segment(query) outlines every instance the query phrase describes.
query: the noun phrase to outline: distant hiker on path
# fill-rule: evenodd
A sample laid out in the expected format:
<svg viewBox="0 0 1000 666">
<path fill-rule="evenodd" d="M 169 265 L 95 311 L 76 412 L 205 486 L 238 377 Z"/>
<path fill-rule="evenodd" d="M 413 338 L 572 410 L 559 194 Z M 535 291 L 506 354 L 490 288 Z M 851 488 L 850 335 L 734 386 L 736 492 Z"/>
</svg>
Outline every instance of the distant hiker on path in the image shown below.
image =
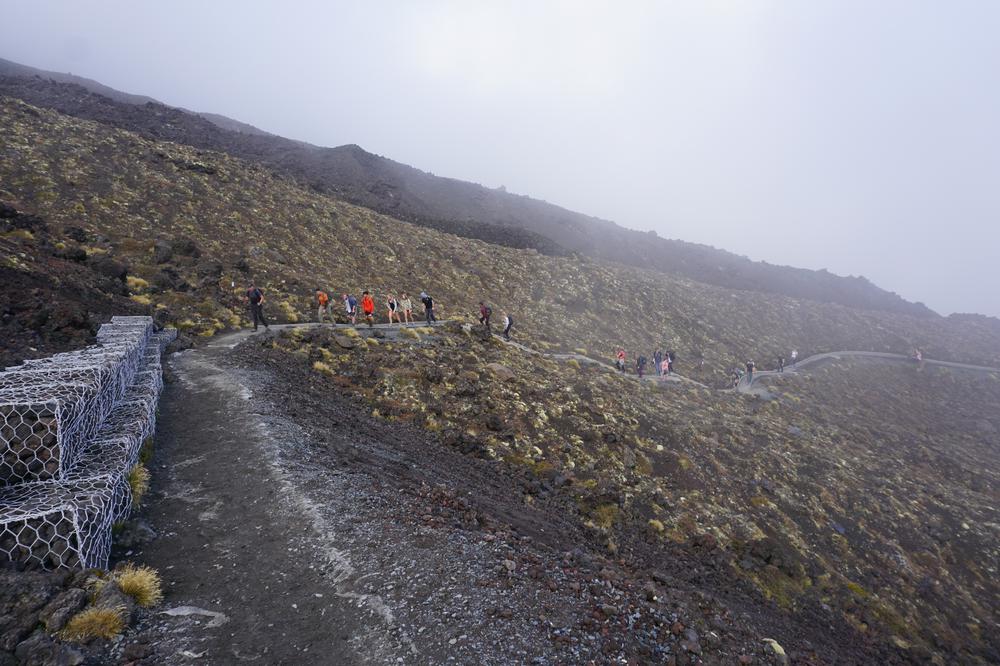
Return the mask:
<svg viewBox="0 0 1000 666">
<path fill-rule="evenodd" d="M 324 291 L 317 287 L 315 290 L 315 296 L 318 308 L 317 311 L 317 322 L 322 324 L 324 316 L 326 316 L 330 319 L 331 323 L 334 323 L 333 316 L 328 310 L 329 298 L 328 294 Z"/>
<path fill-rule="evenodd" d="M 437 321 L 434 312 L 434 308 L 433 299 L 425 292 L 421 292 L 420 297 L 422 304 L 424 305 L 427 323 L 430 324 Z"/>
<path fill-rule="evenodd" d="M 675 352 L 669 349 L 666 353 L 665 357 L 667 361 L 667 374 L 673 374 L 674 370 Z"/>
<path fill-rule="evenodd" d="M 637 359 L 636 363 L 637 373 L 639 378 L 643 378 L 646 365 L 647 365 L 647 360 L 645 356 L 641 355 Z"/>
<path fill-rule="evenodd" d="M 779 373 L 783 373 L 784 367 L 784 357 L 779 355 L 778 360 L 778 371 Z"/>
<path fill-rule="evenodd" d="M 655 369 L 658 376 L 662 376 L 663 372 L 662 362 L 663 360 L 663 354 L 661 350 L 658 349 L 654 351 L 653 358 Z"/>
<path fill-rule="evenodd" d="M 732 368 L 730 375 L 732 379 L 732 387 L 737 388 L 742 380 L 743 372 L 737 368 Z"/>
<path fill-rule="evenodd" d="M 398 323 L 402 323 L 399 314 L 399 304 L 395 297 L 391 294 L 387 296 L 386 303 L 388 318 L 388 323 L 392 324 L 394 317 Z"/>
<path fill-rule="evenodd" d="M 513 324 L 512 319 L 509 313 L 504 313 L 503 325 L 504 325 L 503 334 L 504 340 L 510 341 L 510 332 Z"/>
<path fill-rule="evenodd" d="M 754 361 L 751 359 L 746 362 L 746 370 L 747 382 L 748 386 L 752 384 L 755 365 Z"/>
<path fill-rule="evenodd" d="M 401 308 L 405 323 L 413 323 L 412 312 L 412 302 L 405 292 L 403 292 L 400 297 L 399 306 Z"/>
<path fill-rule="evenodd" d="M 790 355 L 791 367 L 795 366 L 797 361 L 798 353 L 796 349 L 793 349 Z"/>
<path fill-rule="evenodd" d="M 624 373 L 626 370 L 626 354 L 623 348 L 619 348 L 616 355 L 616 365 L 619 370 Z"/>
<path fill-rule="evenodd" d="M 661 376 L 665 376 L 669 375 L 669 361 L 665 356 L 660 363 L 660 367 L 659 372 Z"/>
<path fill-rule="evenodd" d="M 263 290 L 258 288 L 251 280 L 246 293 L 246 301 L 249 305 L 251 318 L 253 323 L 254 331 L 258 331 L 258 323 L 263 324 L 266 330 L 270 328 L 264 315 L 262 307 L 265 301 Z"/>
<path fill-rule="evenodd" d="M 479 304 L 480 308 L 480 323 L 484 325 L 484 330 L 489 334 L 491 331 L 490 319 L 492 314 L 492 309 L 481 301 Z"/>
<path fill-rule="evenodd" d="M 374 326 L 374 302 L 369 292 L 367 290 L 363 292 L 361 304 L 362 310 L 369 327 Z"/>
<path fill-rule="evenodd" d="M 345 293 L 342 297 L 345 307 L 346 314 L 349 321 L 352 325 L 356 324 L 357 310 L 357 299 L 351 295 Z"/>
</svg>

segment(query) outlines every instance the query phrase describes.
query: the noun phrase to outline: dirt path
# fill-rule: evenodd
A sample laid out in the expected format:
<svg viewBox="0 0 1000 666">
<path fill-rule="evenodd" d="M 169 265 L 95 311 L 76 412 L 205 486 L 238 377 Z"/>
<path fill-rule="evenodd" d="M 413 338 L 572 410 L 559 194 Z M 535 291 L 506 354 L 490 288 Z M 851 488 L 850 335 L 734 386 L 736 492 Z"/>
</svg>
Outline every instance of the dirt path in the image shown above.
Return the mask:
<svg viewBox="0 0 1000 666">
<path fill-rule="evenodd" d="M 163 616 L 175 639 L 158 647 L 157 663 L 189 663 L 193 655 L 200 655 L 200 663 L 329 663 L 348 664 L 391 661 L 388 656 L 406 652 L 405 642 L 393 631 L 392 618 L 380 612 L 379 599 L 355 594 L 346 582 L 352 567 L 349 559 L 317 540 L 307 507 L 299 506 L 287 489 L 287 480 L 275 463 L 274 447 L 299 434 L 259 412 L 239 378 L 218 364 L 219 357 L 249 334 L 245 332 L 220 337 L 208 346 L 172 356 L 168 364 L 174 376 L 161 401 L 151 497 L 143 516 L 160 536 L 135 559 L 159 569 L 168 585 L 164 608 L 193 607 L 224 616 L 202 614 Z"/>
</svg>

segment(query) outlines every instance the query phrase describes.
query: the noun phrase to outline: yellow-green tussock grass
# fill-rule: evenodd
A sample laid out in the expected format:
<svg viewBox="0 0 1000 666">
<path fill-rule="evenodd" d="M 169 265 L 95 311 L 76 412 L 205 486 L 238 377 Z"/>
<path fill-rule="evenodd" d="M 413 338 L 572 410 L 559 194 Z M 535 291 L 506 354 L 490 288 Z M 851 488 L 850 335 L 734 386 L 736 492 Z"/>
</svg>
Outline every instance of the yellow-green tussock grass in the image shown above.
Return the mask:
<svg viewBox="0 0 1000 666">
<path fill-rule="evenodd" d="M 147 566 L 137 566 L 133 563 L 128 563 L 114 572 L 113 579 L 121 591 L 135 600 L 137 604 L 145 608 L 153 607 L 162 600 L 162 586 L 160 577 L 157 571 Z"/>
<path fill-rule="evenodd" d="M 149 284 L 146 280 L 139 277 L 129 275 L 126 279 L 126 283 L 130 291 L 135 292 L 141 292 L 148 288 Z"/>
<path fill-rule="evenodd" d="M 152 304 L 152 301 L 150 297 L 145 295 L 139 294 L 134 294 L 130 296 L 131 300 L 141 305 L 148 306 Z"/>
<path fill-rule="evenodd" d="M 149 488 L 150 480 L 150 473 L 147 467 L 141 463 L 137 463 L 129 472 L 128 477 L 128 481 L 132 494 L 134 504 L 139 505 L 143 497 Z"/>
<path fill-rule="evenodd" d="M 381 344 L 378 339 L 374 338 L 368 338 L 367 337 L 366 342 L 369 346 L 377 346 Z"/>
<path fill-rule="evenodd" d="M 312 366 L 315 371 L 319 372 L 328 376 L 333 376 L 334 374 L 333 370 L 327 363 L 320 361 L 315 361 Z"/>
<path fill-rule="evenodd" d="M 96 638 L 111 639 L 120 634 L 125 629 L 124 608 L 108 608 L 90 607 L 72 617 L 60 634 L 64 640 L 81 643 L 86 643 Z"/>
<path fill-rule="evenodd" d="M 661 520 L 654 519 L 650 519 L 648 522 L 650 528 L 656 532 L 661 534 L 665 531 L 665 527 Z"/>
<path fill-rule="evenodd" d="M 424 327 L 418 327 L 412 330 L 422 335 L 429 335 L 433 333 L 433 327 L 422 326 Z"/>
<path fill-rule="evenodd" d="M 411 328 L 404 328 L 401 332 L 402 336 L 417 340 L 419 340 L 420 336 L 418 332 Z"/>
<path fill-rule="evenodd" d="M 350 327 L 348 328 L 342 329 L 343 334 L 348 337 L 355 338 L 360 337 L 359 332 L 354 328 Z"/>
<path fill-rule="evenodd" d="M 586 348 L 578 347 L 573 350 L 574 352 L 575 353 L 582 356 L 586 356 L 588 352 Z"/>
</svg>

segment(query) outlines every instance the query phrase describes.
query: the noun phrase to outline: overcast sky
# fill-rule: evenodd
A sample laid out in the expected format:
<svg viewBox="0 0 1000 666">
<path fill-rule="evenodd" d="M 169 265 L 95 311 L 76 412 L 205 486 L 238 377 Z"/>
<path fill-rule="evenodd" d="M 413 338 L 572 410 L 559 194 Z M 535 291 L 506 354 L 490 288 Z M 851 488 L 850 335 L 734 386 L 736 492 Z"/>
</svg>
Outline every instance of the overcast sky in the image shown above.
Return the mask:
<svg viewBox="0 0 1000 666">
<path fill-rule="evenodd" d="M 195 110 L 218 112 L 282 135 L 328 146 L 350 143 L 437 174 L 498 186 L 664 236 L 705 243 L 771 262 L 859 275 L 941 312 L 971 311 L 1000 315 L 1000 1 L 906 1 L 662 2 L 369 2 L 216 0 L 126 1 L 0 0 L 4 26 L 0 56 L 34 66 L 86 76 L 116 88 Z"/>
</svg>

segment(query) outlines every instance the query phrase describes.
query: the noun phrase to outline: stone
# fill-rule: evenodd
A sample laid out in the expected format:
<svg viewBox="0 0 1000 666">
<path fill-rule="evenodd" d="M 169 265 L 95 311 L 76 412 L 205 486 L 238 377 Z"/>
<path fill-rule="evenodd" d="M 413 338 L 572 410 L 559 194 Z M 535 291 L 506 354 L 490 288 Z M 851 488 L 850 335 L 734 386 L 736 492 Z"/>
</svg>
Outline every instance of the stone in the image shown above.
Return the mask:
<svg viewBox="0 0 1000 666">
<path fill-rule="evenodd" d="M 333 341 L 340 347 L 344 349 L 353 349 L 357 344 L 357 339 L 345 335 L 337 334 L 333 334 Z"/>
<path fill-rule="evenodd" d="M 86 604 L 87 598 L 87 592 L 80 588 L 70 588 L 58 594 L 39 614 L 39 620 L 44 624 L 47 631 L 53 633 L 60 631 L 74 614 L 83 609 Z"/>
<path fill-rule="evenodd" d="M 115 539 L 116 546 L 128 549 L 134 548 L 150 542 L 157 538 L 157 534 L 150 525 L 141 519 L 138 519 L 127 522 L 124 528 Z"/>
<path fill-rule="evenodd" d="M 95 597 L 93 606 L 107 608 L 122 608 L 126 624 L 131 624 L 134 620 L 138 610 L 138 606 L 133 598 L 122 592 L 114 582 L 107 582 L 100 590 Z"/>
<path fill-rule="evenodd" d="M 68 645 L 57 643 L 44 632 L 40 630 L 34 632 L 31 636 L 17 645 L 14 654 L 18 662 L 27 666 L 78 666 L 84 662 L 84 658 L 81 652 L 75 648 Z"/>
<path fill-rule="evenodd" d="M 154 243 L 153 252 L 153 259 L 156 264 L 162 264 L 170 262 L 173 256 L 173 249 L 170 243 L 161 240 Z"/>
</svg>

